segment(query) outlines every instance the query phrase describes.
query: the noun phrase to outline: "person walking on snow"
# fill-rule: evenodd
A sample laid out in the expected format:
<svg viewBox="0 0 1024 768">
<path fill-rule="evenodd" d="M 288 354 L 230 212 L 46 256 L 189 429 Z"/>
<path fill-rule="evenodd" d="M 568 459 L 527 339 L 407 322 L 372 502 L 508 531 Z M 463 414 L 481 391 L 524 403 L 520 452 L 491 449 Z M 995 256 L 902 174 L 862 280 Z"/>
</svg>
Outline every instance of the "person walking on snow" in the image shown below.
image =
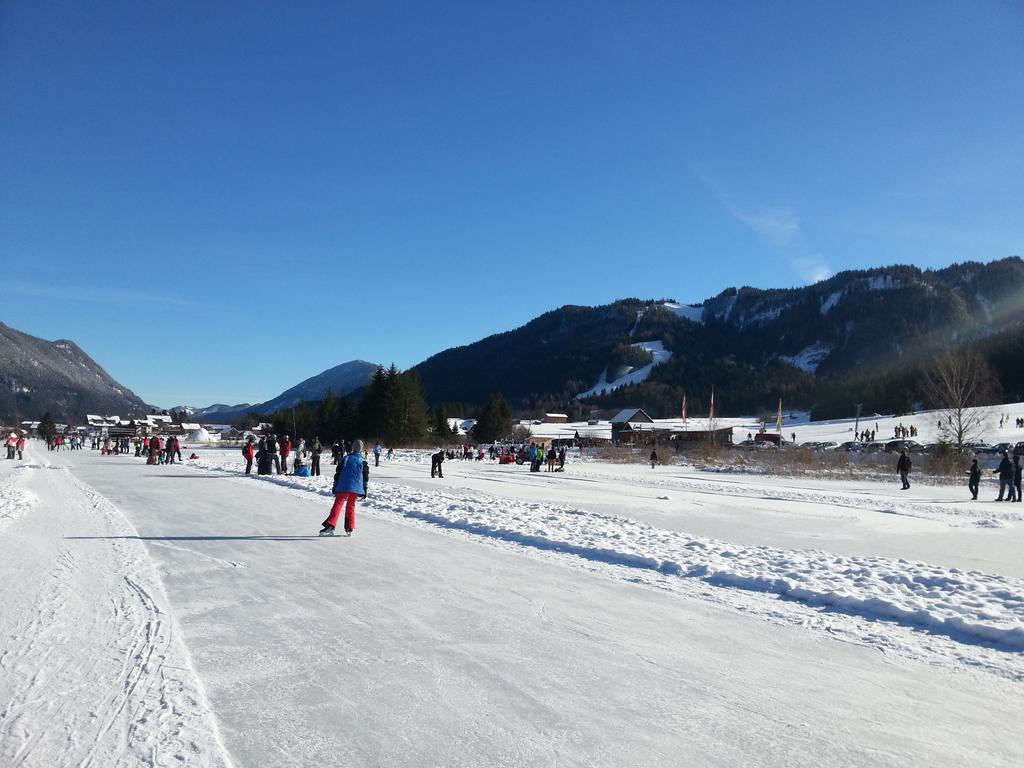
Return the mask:
<svg viewBox="0 0 1024 768">
<path fill-rule="evenodd" d="M 345 511 L 344 522 L 345 535 L 351 535 L 354 529 L 356 504 L 356 498 L 366 499 L 369 475 L 369 467 L 363 456 L 363 444 L 360 439 L 353 442 L 352 450 L 339 464 L 335 474 L 333 489 L 335 499 L 328 517 L 323 524 L 320 535 L 333 535 L 343 507 Z"/>
<path fill-rule="evenodd" d="M 902 451 L 897 463 L 897 471 L 902 482 L 902 490 L 910 489 L 908 478 L 912 465 L 911 459 L 907 456 L 905 451 Z"/>
<path fill-rule="evenodd" d="M 276 435 L 271 435 L 267 438 L 265 450 L 276 473 L 281 475 L 281 469 L 280 460 L 278 454 L 278 444 Z"/>
<path fill-rule="evenodd" d="M 320 476 L 320 457 L 322 453 L 323 447 L 317 435 L 310 447 L 311 476 Z"/>
<path fill-rule="evenodd" d="M 382 450 L 382 447 L 378 440 L 375 444 L 373 448 L 373 452 L 375 461 L 375 467 L 379 466 L 379 463 Z"/>
<path fill-rule="evenodd" d="M 278 474 L 287 474 L 288 470 L 288 459 L 291 452 L 292 446 L 290 439 L 288 435 L 284 435 L 280 448 L 281 459 L 281 463 Z"/>
<path fill-rule="evenodd" d="M 981 474 L 977 459 L 973 459 L 969 472 L 969 477 L 968 488 L 972 495 L 972 500 L 977 500 L 978 496 Z"/>
<path fill-rule="evenodd" d="M 1014 455 L 1013 462 L 1013 484 L 1016 494 L 1015 502 L 1022 502 L 1022 469 L 1019 455 Z M 19 459 L 20 457 L 20 448 L 19 450 Z"/>
<path fill-rule="evenodd" d="M 650 458 L 651 467 L 653 470 L 658 462 L 658 455 L 656 449 L 651 451 Z"/>
<path fill-rule="evenodd" d="M 243 457 L 245 458 L 246 463 L 245 474 L 250 475 L 255 455 L 254 438 L 250 436 L 242 450 Z"/>
<path fill-rule="evenodd" d="M 1007 493 L 1006 501 L 1013 501 L 1014 494 L 1013 481 L 1013 467 L 1008 456 L 1008 452 L 1004 451 L 1000 464 L 994 473 L 998 475 L 999 481 L 999 495 L 996 501 L 1004 501 L 1004 492 Z"/>
</svg>

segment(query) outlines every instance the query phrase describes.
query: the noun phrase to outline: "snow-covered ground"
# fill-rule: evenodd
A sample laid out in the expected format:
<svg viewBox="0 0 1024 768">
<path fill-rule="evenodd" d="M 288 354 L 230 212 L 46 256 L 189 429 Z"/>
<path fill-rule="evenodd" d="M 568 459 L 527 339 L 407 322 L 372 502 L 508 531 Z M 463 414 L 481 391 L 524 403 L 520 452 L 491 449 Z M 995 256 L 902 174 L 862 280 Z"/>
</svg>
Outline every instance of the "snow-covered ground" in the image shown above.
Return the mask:
<svg viewBox="0 0 1024 768">
<path fill-rule="evenodd" d="M 244 477 L 236 451 L 200 448 L 200 461 L 154 468 L 135 458 L 46 451 L 33 444 L 26 462 L 0 462 L 0 765 L 488 765 L 1021 765 L 1024 758 L 1019 732 L 1024 700 L 1024 505 L 969 502 L 963 488 L 853 482 L 722 475 L 681 467 L 569 462 L 565 474 L 480 462 L 445 462 L 445 479 L 431 479 L 425 453 L 406 452 L 372 470 L 369 498 L 361 504 L 354 538 L 319 539 L 314 535 L 330 504 L 329 478 Z"/>
</svg>

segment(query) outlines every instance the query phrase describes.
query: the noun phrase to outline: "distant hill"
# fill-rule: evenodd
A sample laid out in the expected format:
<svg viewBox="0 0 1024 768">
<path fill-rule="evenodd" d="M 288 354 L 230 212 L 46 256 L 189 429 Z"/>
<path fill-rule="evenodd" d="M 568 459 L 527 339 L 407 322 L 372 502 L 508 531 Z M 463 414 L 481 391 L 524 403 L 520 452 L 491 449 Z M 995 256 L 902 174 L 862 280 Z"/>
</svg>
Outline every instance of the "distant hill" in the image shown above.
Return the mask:
<svg viewBox="0 0 1024 768">
<path fill-rule="evenodd" d="M 642 406 L 660 414 L 677 413 L 685 392 L 691 413 L 706 412 L 708 395 L 714 385 L 719 412 L 750 413 L 773 407 L 781 396 L 788 407 L 851 410 L 853 402 L 871 396 L 879 409 L 916 398 L 919 373 L 941 343 L 972 344 L 992 361 L 1006 396 L 1020 389 L 1023 370 L 1017 353 L 1024 331 L 1024 260 L 1013 257 L 985 264 L 971 262 L 931 271 L 905 265 L 841 273 L 812 285 L 789 289 L 730 288 L 698 305 L 688 306 L 669 300 L 624 299 L 601 307 L 566 306 L 543 314 L 522 327 L 434 355 L 416 366 L 430 401 L 483 403 L 490 392 L 502 392 L 514 408 L 536 412 L 543 409 L 569 410 L 577 417 L 596 407 Z"/>
<path fill-rule="evenodd" d="M 38 420 L 48 411 L 54 420 L 60 422 L 83 423 L 86 414 L 131 416 L 148 414 L 151 410 L 137 395 L 119 383 L 73 342 L 65 339 L 49 341 L 23 333 L 0 322 L 0 422 L 13 423 L 25 420 Z"/>
<path fill-rule="evenodd" d="M 269 414 L 281 409 L 285 409 L 304 401 L 319 401 L 329 391 L 336 395 L 347 395 L 366 386 L 378 368 L 377 364 L 359 360 L 353 360 L 334 367 L 301 382 L 272 399 L 262 403 L 229 406 L 225 405 L 214 405 L 203 408 L 192 408 L 188 406 L 182 406 L 174 410 L 184 410 L 193 419 L 207 423 L 228 422 L 251 413 Z"/>
</svg>

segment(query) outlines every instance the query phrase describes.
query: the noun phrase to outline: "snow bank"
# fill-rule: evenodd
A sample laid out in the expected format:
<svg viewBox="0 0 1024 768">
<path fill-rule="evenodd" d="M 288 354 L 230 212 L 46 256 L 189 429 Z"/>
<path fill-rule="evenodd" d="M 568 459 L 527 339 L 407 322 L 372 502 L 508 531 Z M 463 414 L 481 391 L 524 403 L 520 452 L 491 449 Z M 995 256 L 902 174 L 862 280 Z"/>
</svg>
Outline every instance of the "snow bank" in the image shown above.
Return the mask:
<svg viewBox="0 0 1024 768">
<path fill-rule="evenodd" d="M 199 427 L 199 428 L 191 432 L 186 439 L 187 442 L 196 443 L 208 443 L 217 442 L 219 438 L 216 438 L 203 427 Z"/>
<path fill-rule="evenodd" d="M 379 484 L 371 486 L 372 510 L 530 548 L 544 550 L 611 565 L 654 571 L 668 576 L 700 581 L 712 587 L 763 593 L 872 620 L 889 621 L 943 635 L 959 642 L 991 644 L 1002 650 L 1024 651 L 1024 580 L 906 560 L 863 556 L 842 556 L 815 550 L 788 550 L 762 546 L 737 546 L 727 542 L 659 528 L 634 520 L 589 512 L 568 506 L 496 497 L 484 494 L 458 495 L 441 490 L 428 493 L 401 485 Z M 271 477 L 265 480 L 330 496 L 330 478 Z M 242 474 L 236 461 L 216 458 L 195 463 L 202 469 Z"/>
</svg>

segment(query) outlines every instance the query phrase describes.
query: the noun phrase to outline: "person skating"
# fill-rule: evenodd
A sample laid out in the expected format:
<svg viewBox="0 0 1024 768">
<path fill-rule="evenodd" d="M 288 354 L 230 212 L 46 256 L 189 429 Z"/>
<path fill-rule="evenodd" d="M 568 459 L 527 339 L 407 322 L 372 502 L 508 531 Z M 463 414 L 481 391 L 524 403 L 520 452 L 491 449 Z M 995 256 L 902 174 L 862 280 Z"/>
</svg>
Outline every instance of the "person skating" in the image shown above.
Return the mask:
<svg viewBox="0 0 1024 768">
<path fill-rule="evenodd" d="M 912 466 L 912 463 L 905 451 L 902 451 L 897 463 L 897 471 L 900 477 L 902 484 L 902 491 L 910 488 L 908 477 Z"/>
<path fill-rule="evenodd" d="M 26 439 L 24 435 L 20 435 L 16 444 L 17 456 L 18 460 L 23 460 L 26 443 Z M 1020 479 L 1019 468 L 1018 470 L 1017 481 L 1019 489 L 1020 483 Z"/>
<path fill-rule="evenodd" d="M 245 474 L 250 475 L 255 455 L 255 449 L 254 440 L 251 435 L 247 440 L 246 444 L 243 446 L 242 453 L 246 461 Z"/>
<path fill-rule="evenodd" d="M 658 462 L 658 455 L 656 449 L 651 451 L 650 460 L 651 468 L 654 469 Z"/>
<path fill-rule="evenodd" d="M 368 487 L 369 467 L 363 456 L 363 442 L 357 439 L 353 444 L 352 452 L 345 456 L 339 464 L 335 474 L 333 489 L 335 499 L 328 517 L 324 522 L 319 535 L 333 535 L 342 510 L 345 509 L 344 528 L 347 535 L 351 535 L 354 529 L 356 504 L 356 498 L 365 499 Z"/>
<path fill-rule="evenodd" d="M 1012 501 L 1014 496 L 1013 481 L 1013 466 L 1009 459 L 1008 452 L 1004 451 L 1000 464 L 994 473 L 998 475 L 999 483 L 999 495 L 996 501 L 1004 501 L 1004 491 L 1007 495 L 1006 501 Z"/>
<path fill-rule="evenodd" d="M 559 451 L 558 457 L 559 469 L 564 471 L 564 467 L 566 458 L 566 450 L 565 446 L 562 446 Z"/>
<path fill-rule="evenodd" d="M 382 452 L 382 447 L 378 440 L 375 444 L 373 448 L 373 452 L 375 461 L 375 467 L 379 466 L 380 457 Z"/>
<path fill-rule="evenodd" d="M 443 449 L 440 449 L 431 456 L 431 478 L 436 477 L 443 478 L 442 464 L 444 460 L 445 456 Z"/>
<path fill-rule="evenodd" d="M 320 457 L 323 451 L 323 447 L 317 436 L 314 440 L 310 447 L 309 446 L 311 468 L 310 466 L 311 476 L 320 476 Z"/>
<path fill-rule="evenodd" d="M 288 474 L 288 461 L 292 448 L 292 444 L 288 435 L 286 434 L 280 444 L 280 466 L 278 469 L 278 474 Z"/>
<path fill-rule="evenodd" d="M 973 459 L 969 472 L 969 478 L 968 487 L 972 495 L 972 500 L 977 500 L 978 496 L 981 474 L 977 459 Z"/>
</svg>

